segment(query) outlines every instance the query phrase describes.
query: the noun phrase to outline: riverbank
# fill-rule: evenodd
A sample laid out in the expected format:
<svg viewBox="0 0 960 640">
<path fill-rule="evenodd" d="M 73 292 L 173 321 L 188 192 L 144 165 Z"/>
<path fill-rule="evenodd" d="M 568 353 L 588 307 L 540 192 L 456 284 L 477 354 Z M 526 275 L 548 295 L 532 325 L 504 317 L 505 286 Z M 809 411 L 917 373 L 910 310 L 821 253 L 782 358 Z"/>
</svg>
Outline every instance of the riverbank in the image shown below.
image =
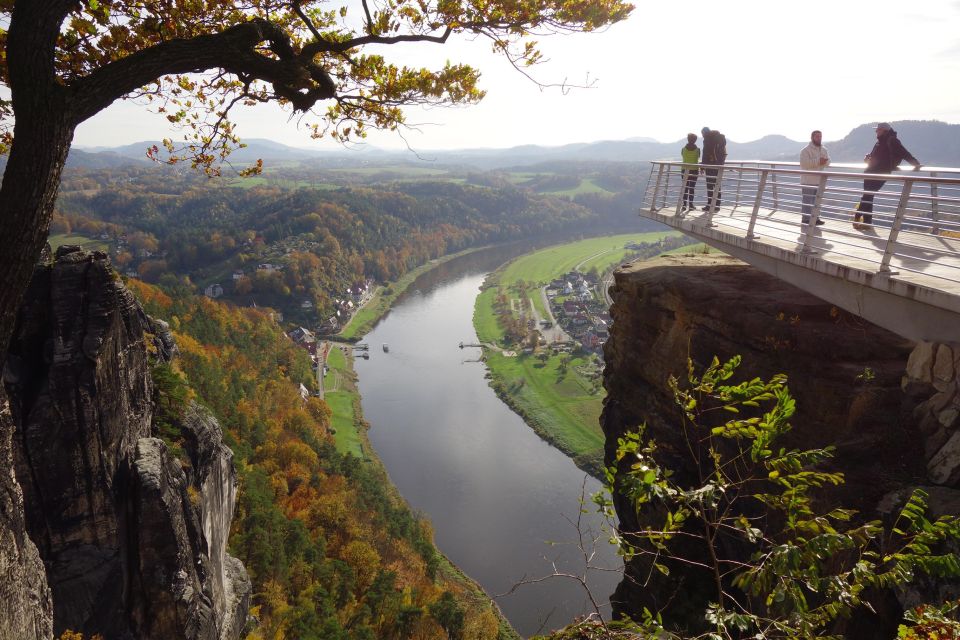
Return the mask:
<svg viewBox="0 0 960 640">
<path fill-rule="evenodd" d="M 338 336 L 351 342 L 345 343 L 330 342 L 327 357 L 328 372 L 324 379 L 325 392 L 324 398 L 331 411 L 331 426 L 336 447 L 339 452 L 351 454 L 374 467 L 393 505 L 410 510 L 409 506 L 392 481 L 368 438 L 369 425 L 363 415 L 351 343 L 359 340 L 387 313 L 396 301 L 418 277 L 450 260 L 478 250 L 471 249 L 432 261 L 409 273 L 399 280 L 386 286 L 355 316 L 345 330 L 351 330 L 349 334 Z M 434 545 L 434 550 L 438 559 L 437 580 L 438 587 L 450 590 L 464 611 L 464 626 L 472 631 L 472 636 L 500 640 L 521 640 L 521 636 L 513 628 L 499 607 L 477 582 L 466 574 Z"/>
<path fill-rule="evenodd" d="M 601 384 L 602 365 L 598 355 L 583 348 L 582 343 L 571 345 L 534 344 L 535 338 L 525 336 L 526 350 L 509 337 L 505 325 L 526 317 L 526 313 L 545 316 L 542 289 L 551 281 L 572 271 L 603 273 L 640 247 L 656 253 L 661 240 L 678 236 L 675 232 L 664 231 L 593 238 L 551 247 L 527 254 L 505 264 L 488 276 L 474 306 L 474 327 L 480 341 L 494 343 L 502 349 L 513 349 L 519 354 L 515 357 L 507 357 L 499 350 L 485 349 L 484 357 L 489 373 L 490 385 L 501 399 L 541 437 L 571 457 L 579 468 L 601 479 L 604 438 L 598 424 L 605 394 Z M 601 292 L 595 290 L 593 295 L 599 299 Z"/>
</svg>

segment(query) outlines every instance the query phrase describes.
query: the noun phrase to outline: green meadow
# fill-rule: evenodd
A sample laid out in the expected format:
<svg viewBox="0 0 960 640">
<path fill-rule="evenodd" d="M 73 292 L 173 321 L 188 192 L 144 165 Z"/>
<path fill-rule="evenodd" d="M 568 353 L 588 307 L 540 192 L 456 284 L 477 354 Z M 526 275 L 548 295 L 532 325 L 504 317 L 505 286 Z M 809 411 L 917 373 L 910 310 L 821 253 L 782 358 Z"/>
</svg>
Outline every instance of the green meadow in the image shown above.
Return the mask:
<svg viewBox="0 0 960 640">
<path fill-rule="evenodd" d="M 660 232 L 626 234 L 586 239 L 567 244 L 550 247 L 518 258 L 503 268 L 500 282 L 508 286 L 512 285 L 521 279 L 530 282 L 544 284 L 555 278 L 576 268 L 584 273 L 595 267 L 599 272 L 619 263 L 629 251 L 624 248 L 627 243 L 654 242 L 662 238 L 680 235 L 677 231 Z"/>
<path fill-rule="evenodd" d="M 107 251 L 109 246 L 106 241 L 95 239 L 80 235 L 68 234 L 55 234 L 48 237 L 48 241 L 54 251 L 59 247 L 65 245 L 78 245 L 87 252 L 96 250 Z"/>
<path fill-rule="evenodd" d="M 324 386 L 328 389 L 323 398 L 332 411 L 331 425 L 335 432 L 334 437 L 337 450 L 343 453 L 351 453 L 360 458 L 364 458 L 363 441 L 360 431 L 359 417 L 356 410 L 359 402 L 359 395 L 355 387 L 352 367 L 341 350 L 341 345 L 331 343 L 327 359 L 329 371 L 324 380 Z M 342 348 L 351 348 L 347 345 Z"/>
</svg>

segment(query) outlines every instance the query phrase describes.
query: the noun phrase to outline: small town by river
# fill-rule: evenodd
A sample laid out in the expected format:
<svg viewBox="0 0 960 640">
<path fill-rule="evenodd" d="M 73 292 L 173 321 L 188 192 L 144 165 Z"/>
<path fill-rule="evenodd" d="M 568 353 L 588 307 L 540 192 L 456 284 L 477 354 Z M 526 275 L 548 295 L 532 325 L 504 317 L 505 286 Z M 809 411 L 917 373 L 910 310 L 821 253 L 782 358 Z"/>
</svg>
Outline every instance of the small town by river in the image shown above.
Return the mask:
<svg viewBox="0 0 960 640">
<path fill-rule="evenodd" d="M 486 274 L 520 251 L 516 248 L 481 251 L 443 264 L 416 280 L 408 292 L 365 339 L 370 346 L 370 360 L 355 360 L 364 416 L 370 424 L 369 440 L 404 498 L 433 522 L 437 547 L 496 599 L 509 621 L 524 637 L 558 628 L 594 610 L 590 595 L 601 604 L 604 617 L 609 617 L 608 599 L 620 578 L 620 562 L 589 497 L 600 489 L 599 483 L 579 470 L 569 458 L 543 441 L 497 397 L 487 383 L 479 349 L 458 349 L 459 342 L 477 343 L 472 321 L 475 298 Z M 590 594 L 572 578 L 558 577 L 530 583 L 557 572 L 587 576 Z M 596 552 L 588 564 L 597 569 L 587 569 L 586 555 Z M 581 514 L 581 496 L 587 500 Z"/>
</svg>

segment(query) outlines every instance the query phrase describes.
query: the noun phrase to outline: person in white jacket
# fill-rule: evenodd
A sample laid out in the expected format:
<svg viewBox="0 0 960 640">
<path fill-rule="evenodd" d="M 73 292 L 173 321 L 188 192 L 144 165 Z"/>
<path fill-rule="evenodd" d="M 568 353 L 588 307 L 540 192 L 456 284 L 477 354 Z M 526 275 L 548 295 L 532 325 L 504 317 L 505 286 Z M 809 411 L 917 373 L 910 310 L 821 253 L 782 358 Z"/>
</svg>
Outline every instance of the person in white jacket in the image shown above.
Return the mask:
<svg viewBox="0 0 960 640">
<path fill-rule="evenodd" d="M 822 131 L 816 130 L 811 133 L 810 143 L 800 152 L 800 166 L 802 170 L 811 171 L 817 171 L 829 165 L 830 160 L 827 149 L 822 146 Z M 809 224 L 811 212 L 816 199 L 820 181 L 820 177 L 814 174 L 805 174 L 801 176 L 802 200 L 802 224 Z M 819 218 L 815 224 L 822 225 L 823 221 Z"/>
</svg>

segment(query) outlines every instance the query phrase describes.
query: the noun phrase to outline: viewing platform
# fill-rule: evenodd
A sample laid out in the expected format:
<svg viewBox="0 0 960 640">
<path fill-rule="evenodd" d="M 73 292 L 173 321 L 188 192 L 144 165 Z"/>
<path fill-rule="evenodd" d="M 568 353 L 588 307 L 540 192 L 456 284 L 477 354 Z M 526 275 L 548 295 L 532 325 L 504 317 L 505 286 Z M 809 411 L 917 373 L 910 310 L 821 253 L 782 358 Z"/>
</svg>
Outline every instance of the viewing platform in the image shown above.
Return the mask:
<svg viewBox="0 0 960 640">
<path fill-rule="evenodd" d="M 639 215 L 678 230 L 858 316 L 912 340 L 960 343 L 960 169 L 935 167 L 901 171 L 888 175 L 862 174 L 863 165 L 831 165 L 827 171 L 801 171 L 797 162 L 738 161 L 715 167 L 721 195 L 720 206 L 705 212 L 707 175 L 699 174 L 694 201 L 697 209 L 683 212 L 683 163 L 654 161 Z M 852 225 L 856 206 L 864 192 L 864 179 L 887 181 L 874 199 L 872 226 L 858 230 Z M 803 175 L 814 176 L 819 187 L 809 205 L 811 224 L 801 224 L 803 194 L 800 181 Z"/>
</svg>

